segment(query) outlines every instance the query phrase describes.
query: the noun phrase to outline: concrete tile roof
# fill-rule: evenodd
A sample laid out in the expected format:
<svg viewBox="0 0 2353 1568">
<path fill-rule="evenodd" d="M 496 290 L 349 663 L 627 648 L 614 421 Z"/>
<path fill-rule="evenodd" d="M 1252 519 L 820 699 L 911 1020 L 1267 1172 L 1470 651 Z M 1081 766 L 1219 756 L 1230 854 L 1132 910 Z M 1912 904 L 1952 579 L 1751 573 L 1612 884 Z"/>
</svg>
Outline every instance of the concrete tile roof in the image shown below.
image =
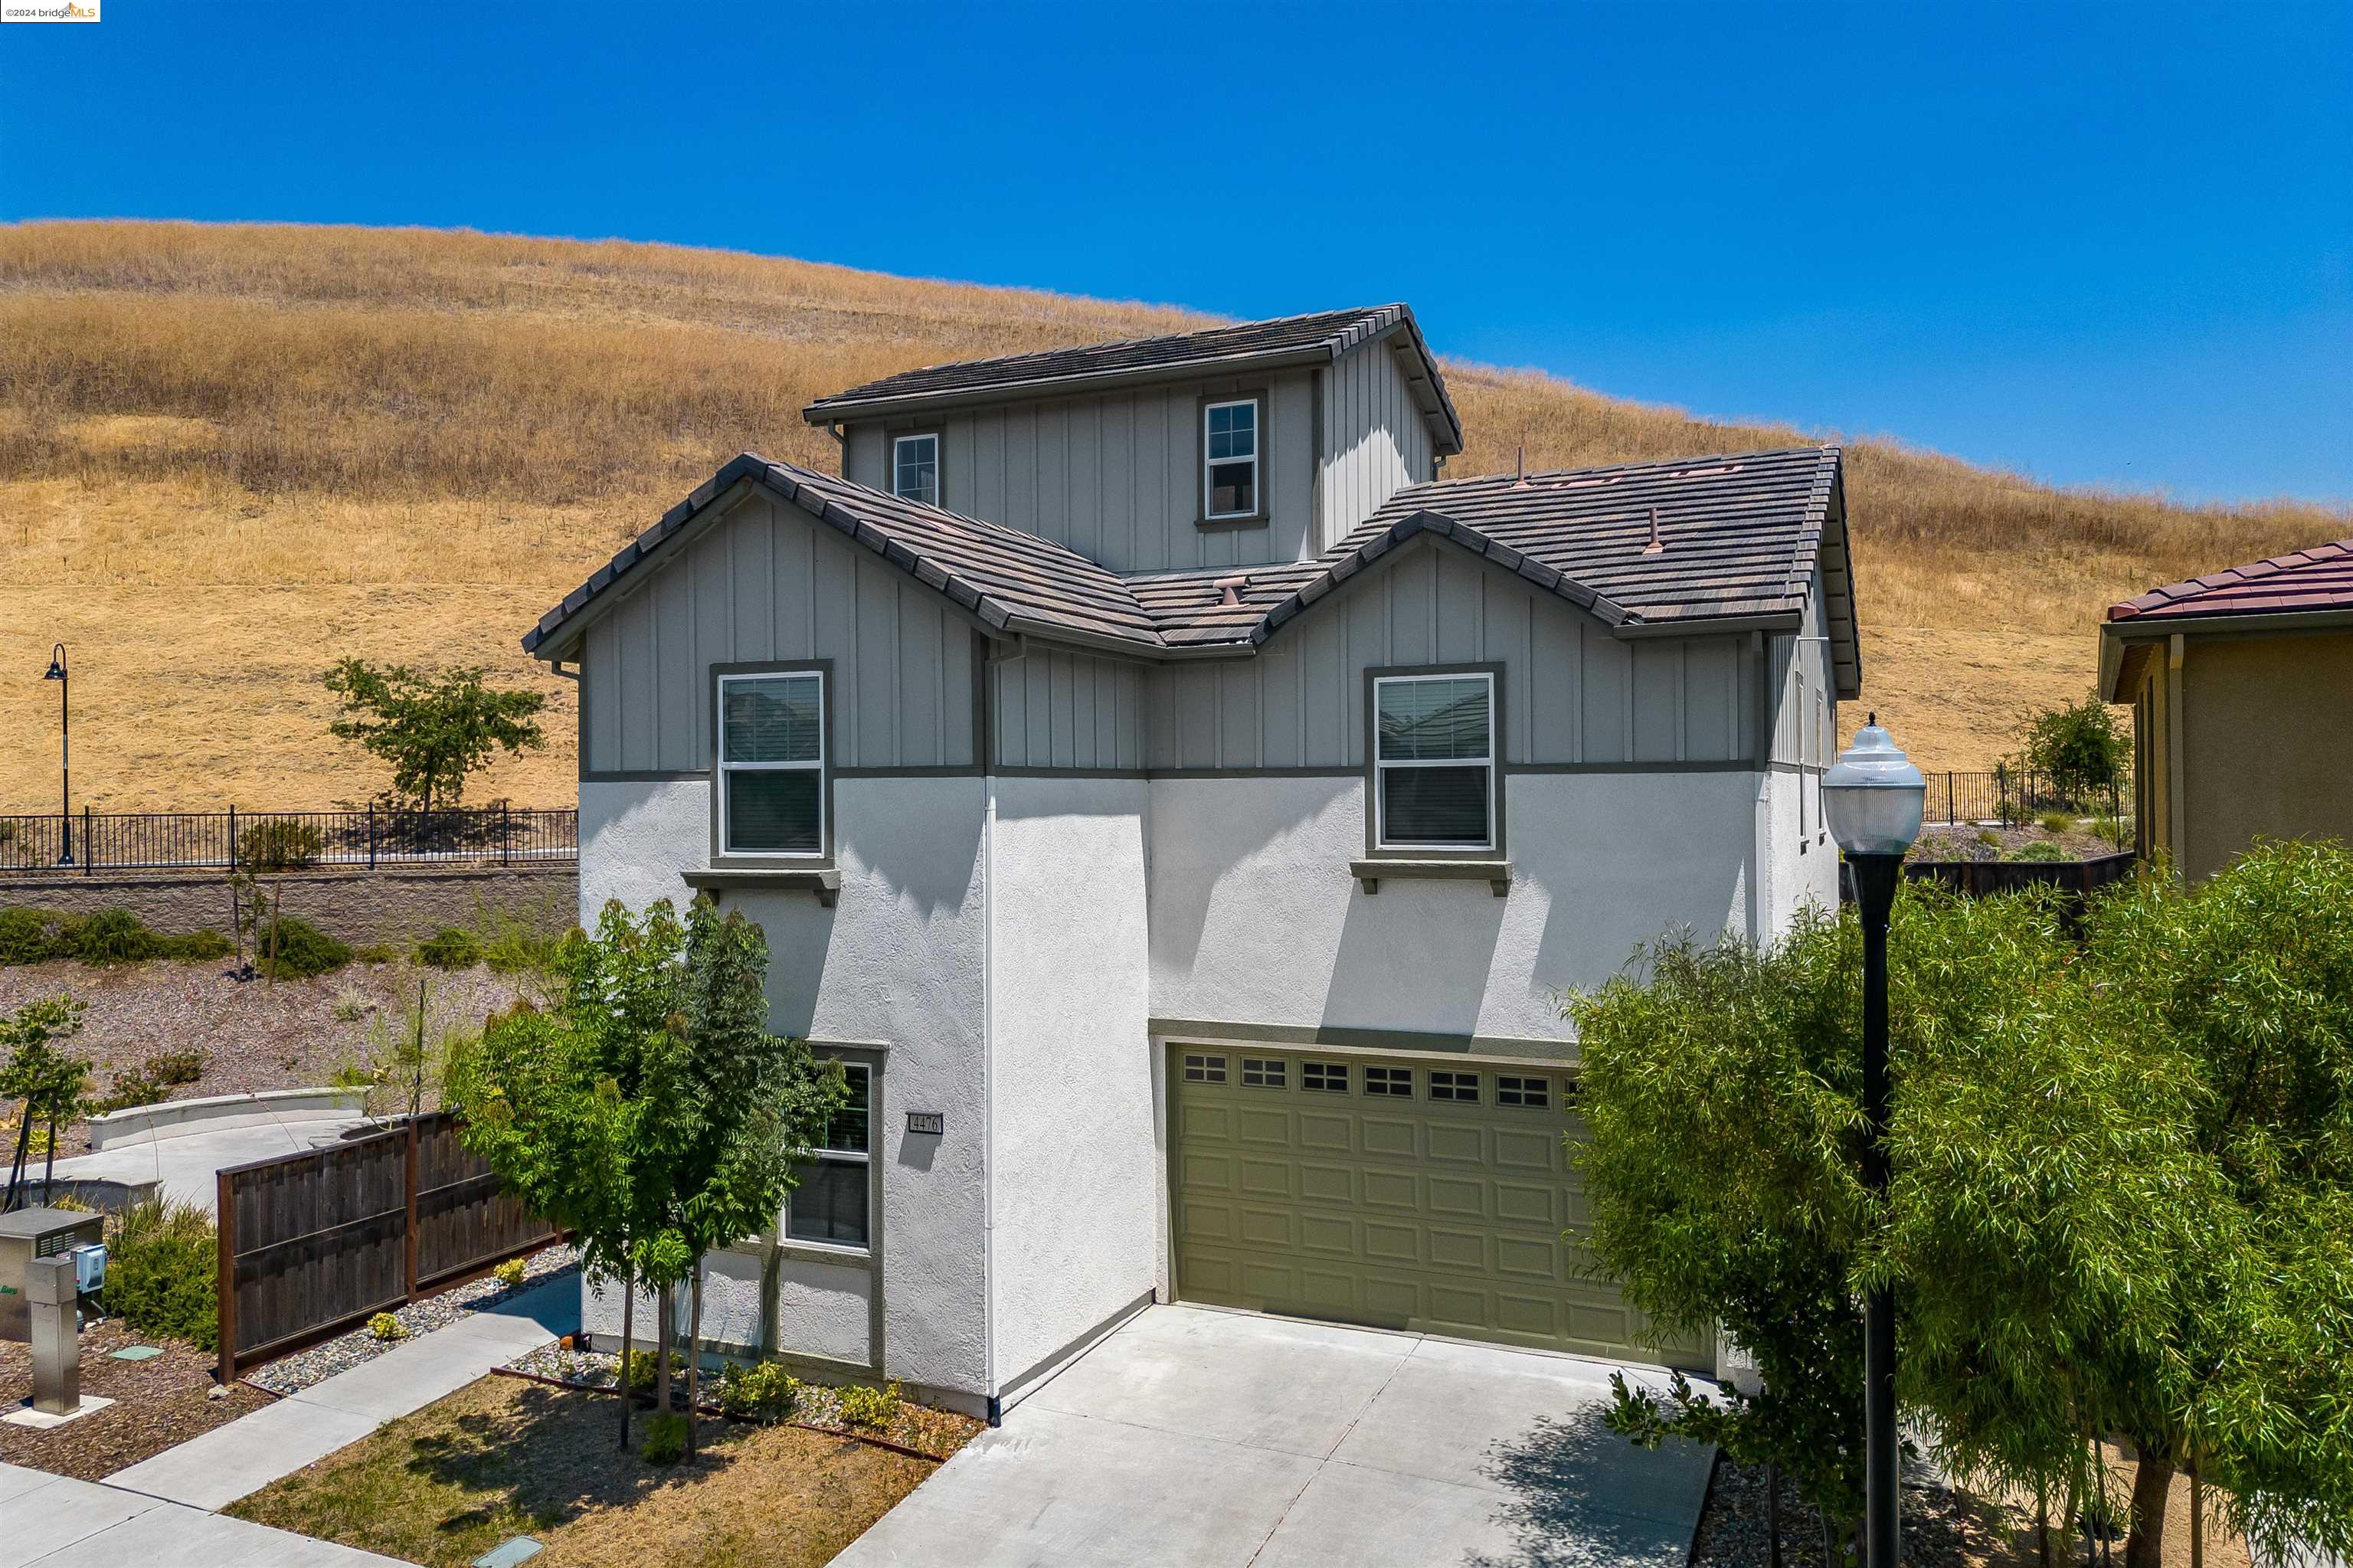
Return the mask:
<svg viewBox="0 0 2353 1568">
<path fill-rule="evenodd" d="M 2105 617 L 2110 623 L 2160 621 L 2198 617 L 2353 610 L 2353 539 L 2345 539 L 2162 587 L 2109 607 Z"/>
</svg>

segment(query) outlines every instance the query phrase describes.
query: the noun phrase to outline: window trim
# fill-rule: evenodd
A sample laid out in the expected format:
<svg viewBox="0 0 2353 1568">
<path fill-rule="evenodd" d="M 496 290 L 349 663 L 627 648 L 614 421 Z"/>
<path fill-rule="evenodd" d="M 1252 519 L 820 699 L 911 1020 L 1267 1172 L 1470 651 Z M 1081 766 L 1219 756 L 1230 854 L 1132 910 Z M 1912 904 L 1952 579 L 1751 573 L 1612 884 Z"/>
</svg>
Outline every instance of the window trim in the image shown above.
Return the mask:
<svg viewBox="0 0 2353 1568">
<path fill-rule="evenodd" d="M 834 743 L 832 659 L 797 661 L 766 661 L 713 663 L 709 666 L 710 765 L 710 867 L 762 867 L 830 870 L 835 866 L 834 780 L 837 771 Z M 739 768 L 753 770 L 808 770 L 807 764 L 728 765 L 723 758 L 723 699 L 726 682 L 750 678 L 811 674 L 820 677 L 820 755 L 815 770 L 819 774 L 819 847 L 814 852 L 766 851 L 732 851 L 727 848 L 725 818 L 728 772 Z"/>
<path fill-rule="evenodd" d="M 824 1262 L 871 1263 L 879 1251 L 882 1200 L 881 1175 L 883 1161 L 877 1158 L 877 1145 L 887 1124 L 882 1116 L 883 1062 L 878 1054 L 849 1051 L 827 1051 L 819 1054 L 819 1061 L 839 1061 L 845 1069 L 860 1069 L 867 1074 L 868 1107 L 867 1149 L 862 1154 L 812 1148 L 813 1161 L 863 1165 L 868 1171 L 867 1242 L 864 1245 L 796 1237 L 790 1234 L 790 1192 L 776 1220 L 776 1236 L 780 1248 Z"/>
<path fill-rule="evenodd" d="M 1196 432 L 1197 526 L 1204 528 L 1231 528 L 1266 525 L 1271 520 L 1271 506 L 1268 421 L 1271 401 L 1267 389 L 1257 387 L 1221 393 L 1201 393 L 1197 399 Z M 1256 442 L 1252 460 L 1255 509 L 1248 513 L 1213 514 L 1210 510 L 1208 416 L 1214 408 L 1253 403 Z"/>
<path fill-rule="evenodd" d="M 1504 789 L 1506 708 L 1504 664 L 1492 662 L 1369 667 L 1365 671 L 1363 737 L 1366 797 L 1366 845 L 1367 860 L 1496 863 L 1508 857 Z M 1393 844 L 1383 841 L 1382 768 L 1424 766 L 1417 763 L 1382 763 L 1379 758 L 1378 692 L 1383 682 L 1453 678 L 1484 676 L 1489 682 L 1490 731 L 1488 758 L 1490 841 L 1482 846 Z M 1465 766 L 1470 764 L 1451 761 L 1436 765 Z"/>
<path fill-rule="evenodd" d="M 901 441 L 928 439 L 934 442 L 934 467 L 936 495 L 931 503 L 915 502 L 944 509 L 946 498 L 944 429 L 935 426 L 887 431 L 883 491 L 896 498 L 913 501 L 917 498 L 902 496 L 896 489 L 898 469 L 897 451 Z"/>
</svg>

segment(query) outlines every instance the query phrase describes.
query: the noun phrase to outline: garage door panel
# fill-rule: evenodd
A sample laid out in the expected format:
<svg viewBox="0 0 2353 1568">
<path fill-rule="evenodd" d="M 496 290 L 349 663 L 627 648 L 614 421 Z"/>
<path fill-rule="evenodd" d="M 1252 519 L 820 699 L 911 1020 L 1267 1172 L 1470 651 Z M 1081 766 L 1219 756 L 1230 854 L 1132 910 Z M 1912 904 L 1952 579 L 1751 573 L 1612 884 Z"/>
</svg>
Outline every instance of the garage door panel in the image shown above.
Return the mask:
<svg viewBox="0 0 2353 1568">
<path fill-rule="evenodd" d="M 1645 1325 L 1609 1284 L 1590 1275 L 1592 1254 L 1576 1237 L 1590 1215 L 1562 1141 L 1574 1118 L 1559 1101 L 1541 1107 L 1498 1103 L 1499 1073 L 1474 1067 L 1482 1102 L 1366 1096 L 1366 1056 L 1315 1072 L 1316 1088 L 1306 1087 L 1314 1052 L 1269 1053 L 1253 1082 L 1190 1083 L 1171 1073 L 1176 1288 L 1187 1299 L 1648 1361 L 1661 1354 L 1639 1340 Z M 1671 1344 L 1663 1358 L 1679 1366 L 1708 1367 L 1711 1346 Z M 1400 1062 L 1424 1091 L 1430 1068 Z"/>
</svg>

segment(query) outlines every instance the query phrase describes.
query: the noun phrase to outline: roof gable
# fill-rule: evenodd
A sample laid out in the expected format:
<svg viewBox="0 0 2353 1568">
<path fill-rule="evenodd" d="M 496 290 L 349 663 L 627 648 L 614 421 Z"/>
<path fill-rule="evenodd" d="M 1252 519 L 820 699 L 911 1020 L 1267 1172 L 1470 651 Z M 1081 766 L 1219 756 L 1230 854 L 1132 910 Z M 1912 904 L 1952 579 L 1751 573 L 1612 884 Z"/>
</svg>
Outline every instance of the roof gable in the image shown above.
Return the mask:
<svg viewBox="0 0 2353 1568">
<path fill-rule="evenodd" d="M 803 412 L 812 424 L 829 424 L 851 418 L 947 406 L 1057 396 L 1108 384 L 1237 372 L 1294 364 L 1331 363 L 1370 343 L 1400 334 L 1418 365 L 1409 376 L 1440 452 L 1461 450 L 1461 425 L 1439 369 L 1408 305 L 1393 303 L 1215 327 L 1189 333 L 1076 346 L 922 367 L 902 372 L 814 401 Z"/>
<path fill-rule="evenodd" d="M 2326 613 L 2353 610 L 2353 539 L 2345 539 L 2162 587 L 2109 607 L 2105 617 L 2110 623 L 2168 621 L 2195 617 L 2264 614 Z"/>
</svg>

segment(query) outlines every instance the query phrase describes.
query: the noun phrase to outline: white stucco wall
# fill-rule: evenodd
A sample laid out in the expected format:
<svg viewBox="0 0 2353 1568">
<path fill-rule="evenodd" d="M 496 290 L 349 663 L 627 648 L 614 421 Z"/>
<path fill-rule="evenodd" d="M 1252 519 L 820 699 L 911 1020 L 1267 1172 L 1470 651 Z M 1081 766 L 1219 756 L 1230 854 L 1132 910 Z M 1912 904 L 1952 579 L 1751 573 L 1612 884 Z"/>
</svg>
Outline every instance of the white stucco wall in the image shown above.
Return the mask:
<svg viewBox="0 0 2353 1568">
<path fill-rule="evenodd" d="M 765 928 L 771 951 L 768 982 L 772 1027 L 822 1043 L 885 1045 L 874 1156 L 882 1167 L 881 1251 L 885 1366 L 892 1374 L 941 1390 L 986 1394 L 983 1008 L 985 784 L 977 778 L 842 779 L 835 780 L 834 800 L 842 885 L 836 908 L 827 909 L 807 895 L 729 890 L 725 896 Z M 677 870 L 708 863 L 708 786 L 706 781 L 582 782 L 582 906 L 588 922 L 609 896 L 634 906 L 688 895 Z M 869 1343 L 867 1289 L 838 1265 L 787 1265 L 780 1298 L 781 1349 L 863 1362 Z M 706 1280 L 706 1316 L 718 1298 L 728 1322 L 756 1309 L 757 1261 L 721 1259 Z M 590 1332 L 617 1331 L 619 1295 L 612 1291 L 583 1301 Z M 947 1119 L 944 1137 L 906 1137 L 905 1110 L 941 1110 Z"/>
<path fill-rule="evenodd" d="M 1155 1287 L 1154 1218 L 1161 1172 L 1154 1151 L 1145 862 L 1150 784 L 1136 779 L 997 779 L 989 854 L 995 1173 L 992 1271 L 997 1384 L 1018 1394 L 1023 1380 Z"/>
<path fill-rule="evenodd" d="M 1390 879 L 1367 895 L 1347 872 L 1364 855 L 1364 783 L 1356 777 L 1154 779 L 1150 815 L 1152 1013 L 1158 1017 L 1568 1041 L 1553 991 L 1598 984 L 1618 970 L 1638 944 L 1686 923 L 1704 939 L 1748 927 L 1757 866 L 1759 775 L 1738 770 L 1672 773 L 1532 773 L 1506 775 L 1507 853 L 1516 867 L 1510 896 L 1497 899 L 1484 882 Z"/>
<path fill-rule="evenodd" d="M 1785 930 L 1810 900 L 1830 914 L 1839 907 L 1838 852 L 1822 830 L 1819 774 L 1778 768 L 1766 776 L 1756 810 L 1763 874 L 1760 879 L 1760 927 L 1768 936 Z"/>
</svg>

